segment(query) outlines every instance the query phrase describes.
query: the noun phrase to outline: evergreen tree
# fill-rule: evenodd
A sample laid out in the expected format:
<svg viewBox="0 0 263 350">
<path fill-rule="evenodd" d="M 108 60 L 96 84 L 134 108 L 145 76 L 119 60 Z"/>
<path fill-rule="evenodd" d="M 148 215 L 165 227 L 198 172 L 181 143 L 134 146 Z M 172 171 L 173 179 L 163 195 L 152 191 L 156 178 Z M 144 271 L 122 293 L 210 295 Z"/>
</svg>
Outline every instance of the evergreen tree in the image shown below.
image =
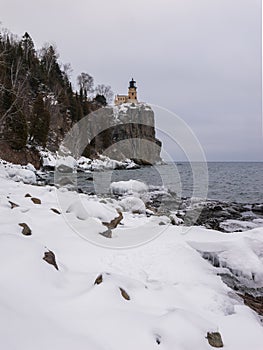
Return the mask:
<svg viewBox="0 0 263 350">
<path fill-rule="evenodd" d="M 30 140 L 35 144 L 45 147 L 46 145 L 48 135 L 50 120 L 50 115 L 47 109 L 45 108 L 42 94 L 39 94 L 35 100 L 33 107 L 33 116 L 31 124 L 30 136 Z"/>
<path fill-rule="evenodd" d="M 28 135 L 26 119 L 24 114 L 23 114 L 21 110 L 18 110 L 16 106 L 12 107 L 12 111 L 8 116 L 6 120 L 4 136 L 5 136 L 5 140 L 10 144 L 13 149 L 19 150 L 25 147 L 27 143 L 27 135 Z"/>
</svg>

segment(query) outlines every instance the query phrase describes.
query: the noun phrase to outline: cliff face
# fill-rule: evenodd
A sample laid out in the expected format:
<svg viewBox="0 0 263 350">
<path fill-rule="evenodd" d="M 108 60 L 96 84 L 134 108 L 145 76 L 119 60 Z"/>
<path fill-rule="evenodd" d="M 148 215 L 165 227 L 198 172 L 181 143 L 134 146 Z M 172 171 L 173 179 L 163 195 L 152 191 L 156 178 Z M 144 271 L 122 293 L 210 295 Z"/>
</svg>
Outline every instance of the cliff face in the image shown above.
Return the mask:
<svg viewBox="0 0 263 350">
<path fill-rule="evenodd" d="M 93 158 L 100 154 L 105 155 L 113 159 L 122 160 L 129 158 L 140 164 L 153 164 L 161 160 L 160 156 L 161 146 L 161 142 L 156 137 L 154 123 L 154 113 L 150 106 L 143 104 L 133 105 L 135 104 L 126 104 L 118 106 L 102 108 L 89 116 L 86 125 L 81 125 L 81 130 L 79 130 L 82 135 L 82 140 L 87 140 L 89 144 L 85 149 L 84 155 L 88 157 Z M 83 135 L 83 130 L 88 132 Z"/>
</svg>

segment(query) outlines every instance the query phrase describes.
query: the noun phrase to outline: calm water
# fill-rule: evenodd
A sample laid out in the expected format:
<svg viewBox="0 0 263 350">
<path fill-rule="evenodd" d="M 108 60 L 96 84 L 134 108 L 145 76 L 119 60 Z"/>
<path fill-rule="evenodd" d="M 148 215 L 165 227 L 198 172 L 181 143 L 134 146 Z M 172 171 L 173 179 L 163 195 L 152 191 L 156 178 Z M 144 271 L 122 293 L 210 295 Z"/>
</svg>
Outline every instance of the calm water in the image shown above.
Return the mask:
<svg viewBox="0 0 263 350">
<path fill-rule="evenodd" d="M 193 195 L 193 190 L 195 197 L 201 197 L 204 192 L 205 184 L 205 174 L 200 163 L 193 164 L 198 177 L 193 183 L 193 172 L 190 163 L 174 163 L 165 165 L 141 167 L 141 169 L 127 170 L 118 170 L 99 172 L 93 172 L 94 181 L 89 180 L 89 175 L 81 172 L 78 176 L 78 185 L 84 192 L 94 192 L 94 186 L 96 193 L 108 193 L 110 183 L 114 181 L 128 180 L 131 179 L 142 181 L 151 186 L 164 186 L 175 192 L 183 197 L 189 197 Z M 230 202 L 249 203 L 263 203 L 263 163 L 241 162 L 210 162 L 208 165 L 208 193 L 207 198 Z"/>
</svg>

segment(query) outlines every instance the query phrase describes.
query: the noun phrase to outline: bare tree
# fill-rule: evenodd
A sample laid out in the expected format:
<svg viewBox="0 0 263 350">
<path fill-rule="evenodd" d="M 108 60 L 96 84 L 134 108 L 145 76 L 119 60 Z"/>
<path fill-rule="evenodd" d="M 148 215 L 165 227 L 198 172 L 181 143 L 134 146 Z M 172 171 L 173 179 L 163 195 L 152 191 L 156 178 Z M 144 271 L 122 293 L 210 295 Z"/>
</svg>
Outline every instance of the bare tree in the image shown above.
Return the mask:
<svg viewBox="0 0 263 350">
<path fill-rule="evenodd" d="M 57 62 L 57 60 L 59 57 L 59 55 L 55 46 L 50 44 L 46 43 L 41 49 L 39 53 L 40 58 L 43 65 L 44 66 L 48 76 L 48 78 L 52 70 Z"/>
<path fill-rule="evenodd" d="M 94 91 L 93 89 L 94 85 L 94 78 L 90 75 L 87 73 L 82 72 L 77 78 L 77 82 L 80 89 L 81 90 L 82 90 L 85 96 L 91 95 Z"/>
<path fill-rule="evenodd" d="M 101 95 L 105 97 L 108 104 L 112 102 L 113 98 L 114 95 L 112 89 L 111 91 L 111 86 L 102 84 L 100 84 L 96 86 L 95 91 L 96 95 Z"/>
<path fill-rule="evenodd" d="M 63 63 L 62 71 L 64 75 L 65 79 L 69 81 L 72 73 L 73 71 L 73 70 L 70 63 L 65 63 L 64 65 Z"/>
</svg>

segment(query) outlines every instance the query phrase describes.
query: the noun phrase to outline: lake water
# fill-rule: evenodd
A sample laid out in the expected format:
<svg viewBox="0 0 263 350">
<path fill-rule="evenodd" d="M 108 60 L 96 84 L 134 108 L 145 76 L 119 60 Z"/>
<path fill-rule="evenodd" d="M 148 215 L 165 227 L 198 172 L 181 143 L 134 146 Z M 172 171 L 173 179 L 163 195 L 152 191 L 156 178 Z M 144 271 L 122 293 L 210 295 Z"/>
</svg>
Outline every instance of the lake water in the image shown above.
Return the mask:
<svg viewBox="0 0 263 350">
<path fill-rule="evenodd" d="M 111 182 L 133 179 L 145 182 L 150 186 L 163 186 L 183 197 L 190 197 L 194 194 L 195 197 L 204 197 L 206 180 L 205 171 L 202 164 L 195 163 L 192 166 L 188 163 L 172 163 L 168 164 L 155 166 L 146 166 L 139 169 L 127 170 L 118 170 L 98 172 L 93 172 L 93 182 L 87 173 L 78 173 L 78 187 L 87 193 L 94 192 L 106 195 L 109 191 L 109 186 Z M 207 198 L 212 199 L 229 202 L 248 203 L 263 203 L 263 162 L 210 162 L 207 164 L 208 172 L 208 189 Z M 197 179 L 193 182 L 193 168 L 196 175 L 197 173 Z"/>
</svg>

